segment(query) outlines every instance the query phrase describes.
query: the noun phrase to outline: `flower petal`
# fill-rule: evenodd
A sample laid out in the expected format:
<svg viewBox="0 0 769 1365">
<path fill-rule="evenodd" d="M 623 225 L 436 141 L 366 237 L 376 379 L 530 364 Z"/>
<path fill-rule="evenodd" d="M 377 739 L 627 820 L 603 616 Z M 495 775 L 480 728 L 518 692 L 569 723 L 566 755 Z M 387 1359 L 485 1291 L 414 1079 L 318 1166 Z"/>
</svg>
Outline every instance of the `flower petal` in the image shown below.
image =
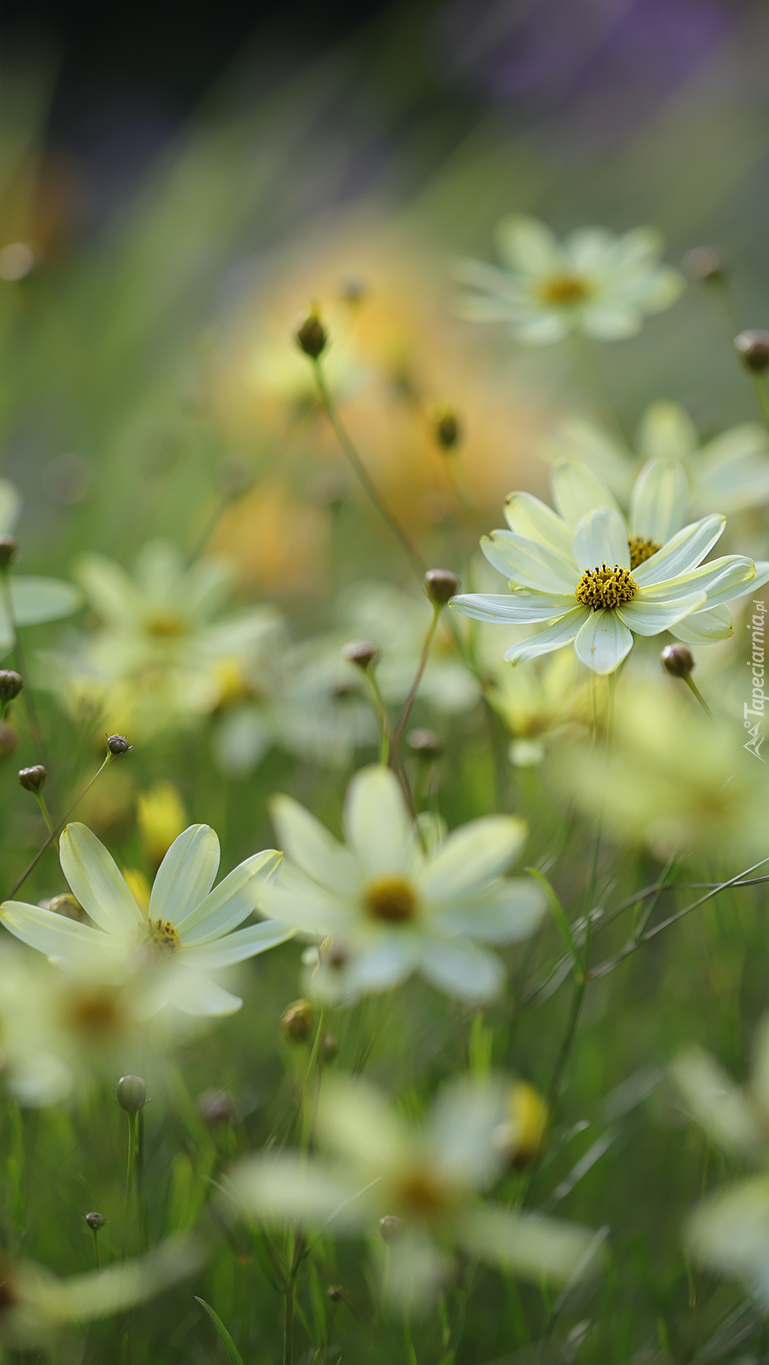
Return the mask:
<svg viewBox="0 0 769 1365">
<path fill-rule="evenodd" d="M 443 932 L 450 934 L 463 934 L 484 942 L 505 944 L 523 940 L 533 933 L 541 921 L 545 908 L 545 900 L 541 889 L 533 880 L 524 878 L 505 878 L 490 887 L 447 898 L 436 910 L 431 909 L 431 920 Z"/>
<path fill-rule="evenodd" d="M 420 968 L 422 975 L 439 990 L 451 997 L 470 1000 L 486 1000 L 498 994 L 502 987 L 504 979 L 504 968 L 500 958 L 479 948 L 468 939 L 457 935 L 446 941 L 435 938 L 424 942 Z"/>
<path fill-rule="evenodd" d="M 283 864 L 275 881 L 262 892 L 258 908 L 259 913 L 294 927 L 301 932 L 322 938 L 347 928 L 350 923 L 350 910 L 338 897 L 327 891 L 289 864 Z"/>
<path fill-rule="evenodd" d="M 347 841 L 368 874 L 389 871 L 405 871 L 412 861 L 414 848 L 414 831 L 397 779 L 392 771 L 380 765 L 372 765 L 357 772 L 349 784 L 345 804 L 344 819 Z"/>
<path fill-rule="evenodd" d="M 644 459 L 684 460 L 696 451 L 698 444 L 697 430 L 687 412 L 678 404 L 667 401 L 659 401 L 650 405 L 643 417 L 638 436 L 638 447 Z"/>
<path fill-rule="evenodd" d="M 217 970 L 230 966 L 263 952 L 288 940 L 296 933 L 295 928 L 279 921 L 267 920 L 229 934 L 211 945 L 183 946 L 179 955 L 180 964 L 205 972 Z"/>
<path fill-rule="evenodd" d="M 547 594 L 528 589 L 516 589 L 510 594 L 461 594 L 451 599 L 450 606 L 469 617 L 494 624 L 524 624 L 550 620 L 571 610 L 574 602 L 574 596 Z"/>
<path fill-rule="evenodd" d="M 677 533 L 659 550 L 633 572 L 633 576 L 639 587 L 646 587 L 687 572 L 697 567 L 720 537 L 726 524 L 726 518 L 719 514 L 715 514 L 690 524 Z"/>
<path fill-rule="evenodd" d="M 384 991 L 400 984 L 420 965 L 418 941 L 415 936 L 401 929 L 396 929 L 381 933 L 364 946 L 353 949 L 346 965 L 345 976 L 345 989 L 355 994 Z"/>
<path fill-rule="evenodd" d="M 734 633 L 729 607 L 723 604 L 713 608 L 709 608 L 694 613 L 669 628 L 670 632 L 675 638 L 690 644 L 705 644 L 728 638 Z"/>
<path fill-rule="evenodd" d="M 243 1003 L 242 999 L 231 993 L 201 972 L 188 969 L 180 966 L 168 974 L 168 982 L 165 999 L 166 1003 L 174 1006 L 185 1014 L 209 1017 L 218 1017 L 233 1014 L 241 1008 Z"/>
<path fill-rule="evenodd" d="M 615 500 L 607 486 L 583 460 L 572 458 L 556 461 L 551 472 L 551 483 L 554 502 L 565 521 L 573 528 L 590 512 L 599 507 L 611 507 L 620 512 Z"/>
<path fill-rule="evenodd" d="M 524 537 L 546 545 L 562 558 L 569 559 L 571 555 L 572 533 L 567 523 L 543 501 L 526 492 L 514 492 L 508 496 L 505 507 L 505 516 L 511 530 Z"/>
<path fill-rule="evenodd" d="M 561 1281 L 586 1278 L 595 1268 L 595 1260 L 602 1238 L 588 1229 L 569 1222 L 547 1218 L 537 1214 L 510 1211 L 497 1206 L 473 1206 L 463 1217 L 459 1237 L 466 1251 L 539 1283 L 543 1277 Z"/>
<path fill-rule="evenodd" d="M 495 530 L 490 538 L 482 540 L 481 547 L 485 555 L 500 571 L 505 572 L 518 584 L 546 593 L 565 594 L 573 593 L 578 575 L 574 563 L 556 554 L 547 546 L 508 531 Z"/>
<path fill-rule="evenodd" d="M 370 1206 L 364 1201 L 356 1201 L 357 1187 L 347 1176 L 329 1169 L 328 1165 L 296 1153 L 271 1154 L 264 1156 L 249 1157 L 238 1163 L 230 1175 L 228 1186 L 237 1200 L 254 1216 L 272 1226 L 299 1223 L 303 1226 L 323 1224 L 332 1220 L 334 1228 L 355 1227 L 371 1218 Z"/>
<path fill-rule="evenodd" d="M 48 957 L 77 966 L 91 967 L 104 959 L 106 966 L 118 949 L 116 940 L 96 929 L 37 906 L 15 901 L 7 901 L 0 906 L 0 918 L 7 929 L 17 938 Z"/>
<path fill-rule="evenodd" d="M 166 919 L 175 923 L 180 921 L 205 899 L 211 889 L 219 866 L 220 851 L 218 838 L 210 826 L 200 824 L 191 826 L 179 835 L 168 850 L 159 868 L 151 893 L 149 911 L 152 918 Z"/>
<path fill-rule="evenodd" d="M 643 636 L 654 636 L 669 628 L 706 604 L 707 598 L 706 593 L 695 593 L 681 598 L 663 603 L 655 602 L 646 602 L 641 595 L 633 601 L 617 609 L 617 615 L 635 634 Z"/>
<path fill-rule="evenodd" d="M 380 1091 L 367 1081 L 356 1078 L 335 1076 L 325 1079 L 318 1105 L 317 1117 L 318 1129 L 325 1142 L 346 1159 L 363 1168 L 371 1166 L 381 1171 L 398 1162 L 409 1147 L 408 1130 L 397 1112 Z"/>
<path fill-rule="evenodd" d="M 311 813 L 290 797 L 278 794 L 270 803 L 270 811 L 279 841 L 287 855 L 306 875 L 328 889 L 343 894 L 354 894 L 360 883 L 360 874 L 351 855 Z"/>
<path fill-rule="evenodd" d="M 579 631 L 589 618 L 589 609 L 580 605 L 574 608 L 545 629 L 510 647 L 503 656 L 506 661 L 516 663 L 527 661 L 558 649 L 574 641 Z"/>
<path fill-rule="evenodd" d="M 605 563 L 610 567 L 617 565 L 630 569 L 630 561 L 627 527 L 618 511 L 610 507 L 602 506 L 587 513 L 580 521 L 575 531 L 573 545 L 575 559 L 580 570 L 594 569 Z"/>
<path fill-rule="evenodd" d="M 83 596 L 80 590 L 73 585 L 62 580 L 44 577 L 19 575 L 10 578 L 11 596 L 15 620 L 18 626 L 31 625 L 61 619 L 78 610 L 83 603 Z"/>
<path fill-rule="evenodd" d="M 706 591 L 709 606 L 714 606 L 738 596 L 743 587 L 752 583 L 755 573 L 754 562 L 742 556 L 731 555 L 720 558 L 691 571 L 644 589 L 643 596 L 646 601 L 670 601 L 691 592 Z"/>
<path fill-rule="evenodd" d="M 65 828 L 60 837 L 60 859 L 63 872 L 72 891 L 93 922 L 108 932 L 125 935 L 132 927 L 143 922 L 142 914 L 109 852 L 95 835 L 83 823 L 73 822 Z"/>
<path fill-rule="evenodd" d="M 272 882 L 282 862 L 282 855 L 275 850 L 266 850 L 250 857 L 234 869 L 207 897 L 192 908 L 176 925 L 184 945 L 199 945 L 215 940 L 238 926 L 248 915 L 256 910 L 262 893 Z"/>
<path fill-rule="evenodd" d="M 489 815 L 472 821 L 455 830 L 440 846 L 419 877 L 420 890 L 429 898 L 439 898 L 462 893 L 500 875 L 518 854 L 526 838 L 527 828 L 525 822 L 513 816 Z"/>
<path fill-rule="evenodd" d="M 497 225 L 495 235 L 499 255 L 510 268 L 528 275 L 539 276 L 564 269 L 564 258 L 561 246 L 551 229 L 538 219 L 525 215 L 509 215 Z"/>
<path fill-rule="evenodd" d="M 652 460 L 644 465 L 634 485 L 630 508 L 630 527 L 632 535 L 646 539 L 663 547 L 685 524 L 688 506 L 688 484 L 684 468 L 680 462 Z"/>
<path fill-rule="evenodd" d="M 603 675 L 613 672 L 632 649 L 633 641 L 632 633 L 619 617 L 618 611 L 597 610 L 592 612 L 578 633 L 575 643 L 576 652 L 583 663 L 597 673 Z"/>
</svg>

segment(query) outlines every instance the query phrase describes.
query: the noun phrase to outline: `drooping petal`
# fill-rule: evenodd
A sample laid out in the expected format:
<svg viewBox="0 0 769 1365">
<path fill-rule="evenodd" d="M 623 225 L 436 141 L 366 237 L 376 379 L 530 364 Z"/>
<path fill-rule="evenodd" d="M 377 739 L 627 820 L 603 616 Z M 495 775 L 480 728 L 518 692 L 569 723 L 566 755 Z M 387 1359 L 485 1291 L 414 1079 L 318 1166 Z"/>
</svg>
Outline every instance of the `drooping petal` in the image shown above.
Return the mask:
<svg viewBox="0 0 769 1365">
<path fill-rule="evenodd" d="M 226 935 L 217 942 L 195 946 L 183 946 L 180 953 L 180 962 L 194 969 L 205 972 L 218 970 L 248 959 L 288 940 L 296 933 L 296 929 L 280 921 L 267 920 Z"/>
<path fill-rule="evenodd" d="M 688 644 L 706 644 L 729 638 L 733 633 L 732 617 L 728 606 L 724 604 L 693 613 L 669 628 L 674 637 Z"/>
<path fill-rule="evenodd" d="M 591 613 L 581 628 L 576 638 L 575 645 L 576 652 L 583 663 L 597 673 L 603 675 L 614 671 L 631 650 L 633 643 L 632 633 L 620 618 L 618 611 L 596 610 Z"/>
<path fill-rule="evenodd" d="M 587 513 L 580 521 L 575 531 L 573 545 L 575 560 L 580 570 L 594 569 L 605 563 L 610 567 L 617 565 L 629 569 L 630 561 L 627 527 L 619 512 L 609 507 L 600 507 Z"/>
<path fill-rule="evenodd" d="M 290 797 L 279 795 L 270 801 L 270 811 L 279 841 L 288 857 L 309 877 L 328 889 L 343 894 L 353 894 L 359 886 L 360 874 L 351 855 L 311 813 Z"/>
<path fill-rule="evenodd" d="M 481 547 L 485 555 L 494 566 L 509 575 L 516 583 L 534 590 L 559 595 L 573 593 L 578 575 L 574 562 L 560 556 L 543 544 L 525 538 L 509 531 L 495 530 L 491 537 L 482 539 Z"/>
<path fill-rule="evenodd" d="M 633 576 L 639 587 L 648 587 L 690 571 L 698 566 L 722 534 L 726 521 L 725 517 L 715 513 L 685 527 L 674 535 L 667 543 L 634 571 Z"/>
<path fill-rule="evenodd" d="M 571 610 L 574 602 L 573 593 L 570 597 L 543 593 L 527 589 L 518 589 L 508 594 L 460 594 L 450 600 L 450 606 L 469 617 L 493 624 L 525 624 L 551 620 Z"/>
<path fill-rule="evenodd" d="M 37 906 L 15 901 L 7 901 L 0 906 L 0 920 L 14 936 L 48 957 L 89 968 L 103 960 L 107 966 L 114 959 L 118 946 L 113 938 L 89 926 Z"/>
<path fill-rule="evenodd" d="M 511 943 L 527 938 L 535 931 L 542 919 L 545 908 L 545 900 L 540 887 L 532 879 L 518 878 L 504 878 L 490 887 L 448 898 L 436 907 L 431 907 L 431 920 L 444 934 L 461 934 L 490 943 Z"/>
<path fill-rule="evenodd" d="M 392 771 L 380 765 L 372 765 L 357 772 L 348 786 L 344 814 L 344 822 L 348 843 L 367 874 L 390 871 L 405 871 L 412 861 L 414 848 L 413 827 L 397 779 Z"/>
<path fill-rule="evenodd" d="M 526 837 L 527 829 L 525 822 L 513 816 L 491 815 L 471 821 L 449 835 L 426 865 L 419 878 L 420 891 L 426 896 L 438 900 L 442 897 L 456 895 L 482 884 L 498 876 L 507 869 L 520 850 Z"/>
<path fill-rule="evenodd" d="M 506 661 L 516 663 L 527 661 L 558 649 L 574 641 L 583 625 L 589 618 L 590 610 L 582 606 L 577 606 L 543 630 L 510 647 L 503 656 Z"/>
<path fill-rule="evenodd" d="M 580 1280 L 595 1272 L 603 1236 L 575 1224 L 530 1213 L 510 1211 L 497 1206 L 474 1206 L 465 1213 L 457 1230 L 460 1241 L 467 1251 L 536 1282 L 543 1277 L 559 1281 Z"/>
<path fill-rule="evenodd" d="M 644 465 L 634 485 L 630 509 L 630 527 L 632 535 L 651 541 L 663 547 L 676 533 L 682 529 L 686 520 L 689 499 L 687 478 L 683 465 L 678 461 L 651 460 Z"/>
<path fill-rule="evenodd" d="M 189 827 L 176 838 L 164 857 L 153 884 L 150 900 L 150 917 L 179 922 L 205 899 L 210 891 L 218 870 L 220 854 L 219 840 L 210 825 L 197 824 Z"/>
<path fill-rule="evenodd" d="M 707 598 L 706 593 L 694 593 L 685 597 L 664 603 L 654 602 L 646 602 L 641 594 L 633 601 L 617 609 L 617 615 L 634 633 L 643 636 L 654 636 L 669 628 L 706 604 Z"/>
<path fill-rule="evenodd" d="M 538 498 L 526 492 L 514 492 L 508 497 L 505 507 L 505 516 L 511 530 L 524 537 L 546 545 L 562 558 L 569 559 L 571 555 L 572 533 L 567 523 L 545 503 Z"/>
<path fill-rule="evenodd" d="M 498 957 L 479 948 L 465 937 L 458 935 L 449 940 L 431 939 L 424 941 L 420 969 L 423 976 L 440 991 L 454 998 L 482 1001 L 499 994 L 504 980 L 504 966 Z"/>
<path fill-rule="evenodd" d="M 213 941 L 235 928 L 256 909 L 264 889 L 271 884 L 282 862 L 282 855 L 275 850 L 266 850 L 250 857 L 237 867 L 206 897 L 175 924 L 185 945 L 198 945 Z"/>
<path fill-rule="evenodd" d="M 60 859 L 63 872 L 73 893 L 93 922 L 108 932 L 125 936 L 137 925 L 143 922 L 142 914 L 109 852 L 95 835 L 83 823 L 73 822 L 63 830 L 60 840 Z"/>
</svg>

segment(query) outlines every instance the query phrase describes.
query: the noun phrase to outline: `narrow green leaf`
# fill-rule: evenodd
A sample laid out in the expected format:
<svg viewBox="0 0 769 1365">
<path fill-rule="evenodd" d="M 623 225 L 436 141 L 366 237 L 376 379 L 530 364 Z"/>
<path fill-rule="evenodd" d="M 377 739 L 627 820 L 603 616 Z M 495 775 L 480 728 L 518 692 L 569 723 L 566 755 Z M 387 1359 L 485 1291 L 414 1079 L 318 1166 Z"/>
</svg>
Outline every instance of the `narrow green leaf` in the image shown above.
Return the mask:
<svg viewBox="0 0 769 1365">
<path fill-rule="evenodd" d="M 205 1300 L 198 1296 L 193 1296 L 209 1316 L 224 1346 L 232 1365 L 244 1365 L 243 1360 L 229 1332 L 216 1312 Z"/>
<path fill-rule="evenodd" d="M 571 925 L 556 893 L 548 879 L 537 869 L 530 867 L 525 870 L 541 883 L 546 893 L 555 919 L 565 945 L 572 959 L 576 979 L 580 981 L 584 979 L 584 967 L 572 931 Z"/>
</svg>

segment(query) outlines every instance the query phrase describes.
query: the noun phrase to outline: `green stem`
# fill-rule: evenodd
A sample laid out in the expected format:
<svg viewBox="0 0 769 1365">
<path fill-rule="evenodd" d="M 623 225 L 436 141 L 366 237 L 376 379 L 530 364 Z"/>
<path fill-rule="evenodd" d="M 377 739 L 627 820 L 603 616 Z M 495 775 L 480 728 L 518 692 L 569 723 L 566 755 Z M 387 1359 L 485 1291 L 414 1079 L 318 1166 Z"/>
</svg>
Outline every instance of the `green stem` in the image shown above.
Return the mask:
<svg viewBox="0 0 769 1365">
<path fill-rule="evenodd" d="M 386 767 L 389 761 L 391 742 L 391 728 L 388 713 L 372 665 L 363 670 L 371 693 L 372 701 L 380 729 L 380 763 Z"/>
<path fill-rule="evenodd" d="M 124 1255 L 129 1241 L 129 1230 L 132 1218 L 132 1205 L 137 1152 L 137 1114 L 129 1112 L 127 1116 L 128 1120 L 128 1144 L 124 1218 L 123 1247 Z"/>
<path fill-rule="evenodd" d="M 51 818 L 43 792 L 39 790 L 34 793 L 51 838 L 55 840 L 56 836 L 56 831 Z"/>
<path fill-rule="evenodd" d="M 292 1279 L 289 1287 L 284 1296 L 284 1331 L 283 1354 L 283 1365 L 293 1365 L 294 1325 L 294 1307 L 295 1283 Z"/>
<path fill-rule="evenodd" d="M 108 752 L 102 764 L 98 770 L 86 785 L 69 808 L 13 886 L 5 899 L 10 901 L 36 866 L 56 836 L 61 831 L 79 803 L 96 781 L 101 774 L 114 758 L 113 752 Z"/>
<path fill-rule="evenodd" d="M 769 392 L 765 375 L 751 370 L 751 378 L 753 382 L 762 418 L 769 430 Z"/>
<path fill-rule="evenodd" d="M 23 691 L 30 732 L 37 752 L 38 760 L 46 769 L 50 768 L 27 666 L 15 616 L 11 591 L 9 572 L 7 568 L 0 572 L 0 586 L 6 614 L 14 640 L 13 657 L 16 668 L 24 680 L 25 685 Z"/>
<path fill-rule="evenodd" d="M 98 1231 L 94 1228 L 92 1232 L 94 1247 L 94 1257 L 96 1270 L 101 1270 L 101 1263 L 98 1239 Z"/>
<path fill-rule="evenodd" d="M 348 460 L 367 495 L 381 517 L 401 545 L 414 572 L 422 579 L 427 567 L 416 547 L 391 510 L 387 507 L 340 419 L 333 399 L 327 385 L 320 360 L 316 358 L 312 361 L 320 404 Z"/>
<path fill-rule="evenodd" d="M 690 675 L 682 679 L 692 693 L 707 716 L 712 720 L 714 716 L 712 712 Z"/>
<path fill-rule="evenodd" d="M 403 708 L 392 738 L 391 749 L 392 754 L 396 751 L 412 710 L 417 694 L 428 660 L 430 650 L 437 627 L 442 608 L 442 604 L 435 604 L 433 610 L 433 617 L 427 632 L 418 668 L 411 688 Z"/>
</svg>

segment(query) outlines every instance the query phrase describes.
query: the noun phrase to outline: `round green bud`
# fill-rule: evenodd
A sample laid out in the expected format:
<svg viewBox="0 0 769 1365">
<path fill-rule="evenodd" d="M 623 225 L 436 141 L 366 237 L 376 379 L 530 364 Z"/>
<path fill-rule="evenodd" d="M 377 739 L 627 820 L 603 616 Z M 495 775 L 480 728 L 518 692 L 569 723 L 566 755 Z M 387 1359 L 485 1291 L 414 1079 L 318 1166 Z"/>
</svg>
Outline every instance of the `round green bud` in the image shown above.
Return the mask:
<svg viewBox="0 0 769 1365">
<path fill-rule="evenodd" d="M 734 340 L 734 345 L 738 355 L 744 366 L 755 373 L 764 373 L 769 367 L 769 332 L 761 329 L 748 329 L 739 333 Z"/>
<path fill-rule="evenodd" d="M 404 1229 L 404 1220 L 398 1216 L 392 1215 L 383 1216 L 379 1221 L 379 1231 L 383 1241 L 388 1244 L 391 1244 L 398 1240 L 403 1233 Z"/>
<path fill-rule="evenodd" d="M 681 263 L 685 272 L 691 280 L 707 283 L 722 282 L 727 272 L 724 260 L 720 254 L 712 245 L 702 245 L 692 249 L 685 254 Z"/>
<path fill-rule="evenodd" d="M 306 315 L 295 331 L 295 339 L 300 349 L 308 356 L 313 359 L 318 359 L 327 345 L 328 337 L 317 313 L 313 311 Z"/>
<path fill-rule="evenodd" d="M 428 570 L 425 575 L 425 586 L 427 594 L 433 604 L 437 606 L 445 606 L 458 591 L 460 586 L 460 581 L 454 573 L 448 570 L 435 568 Z"/>
<path fill-rule="evenodd" d="M 147 1090 L 146 1081 L 140 1077 L 128 1075 L 119 1079 L 116 1089 L 118 1103 L 123 1110 L 130 1114 L 139 1112 L 147 1103 Z"/>
<path fill-rule="evenodd" d="M 332 1063 L 338 1055 L 339 1049 L 339 1043 L 337 1037 L 332 1034 L 325 1034 L 322 1039 L 320 1045 L 322 1060 L 326 1063 Z"/>
<path fill-rule="evenodd" d="M 19 673 L 12 670 L 0 670 L 0 702 L 8 702 L 16 698 L 23 688 L 24 683 L 23 679 Z"/>
<path fill-rule="evenodd" d="M 284 1038 L 290 1043 L 302 1044 L 307 1042 L 312 1031 L 314 1015 L 311 1004 L 306 1000 L 302 999 L 294 1002 L 284 1011 L 280 1021 L 281 1028 Z"/>
<path fill-rule="evenodd" d="M 370 667 L 376 663 L 380 657 L 380 650 L 377 645 L 369 641 L 353 641 L 343 646 L 342 653 L 344 658 L 365 672 Z"/>
<path fill-rule="evenodd" d="M 48 776 L 48 771 L 43 765 L 37 764 L 19 771 L 18 776 L 19 783 L 26 790 L 32 792 L 39 792 L 44 786 Z"/>
<path fill-rule="evenodd" d="M 671 676 L 681 679 L 688 678 L 694 667 L 694 660 L 690 650 L 685 644 L 679 643 L 665 646 L 660 655 L 662 665 Z"/>
<path fill-rule="evenodd" d="M 332 1303 L 340 1303 L 344 1298 L 344 1291 L 342 1285 L 330 1285 L 327 1290 L 327 1296 Z"/>
<path fill-rule="evenodd" d="M 196 1109 L 201 1118 L 209 1125 L 215 1126 L 234 1123 L 237 1115 L 237 1104 L 230 1091 L 210 1089 L 203 1092 L 198 1096 L 195 1102 Z"/>
<path fill-rule="evenodd" d="M 106 1221 L 103 1215 L 98 1212 L 89 1212 L 84 1215 L 85 1222 L 90 1229 L 95 1233 L 101 1230 L 104 1226 Z"/>
</svg>

